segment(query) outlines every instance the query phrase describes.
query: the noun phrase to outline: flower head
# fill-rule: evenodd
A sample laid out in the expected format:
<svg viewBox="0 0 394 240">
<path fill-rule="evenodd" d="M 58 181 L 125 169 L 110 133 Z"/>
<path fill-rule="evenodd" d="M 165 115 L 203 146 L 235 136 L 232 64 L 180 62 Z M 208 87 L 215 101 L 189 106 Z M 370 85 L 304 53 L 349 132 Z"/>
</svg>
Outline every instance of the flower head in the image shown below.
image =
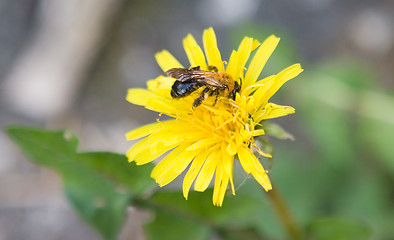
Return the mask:
<svg viewBox="0 0 394 240">
<path fill-rule="evenodd" d="M 201 70 L 212 71 L 212 65 L 217 68 L 218 73 L 224 73 L 229 76 L 240 85 L 240 90 L 235 94 L 234 99 L 222 94 L 206 94 L 203 102 L 198 107 L 193 107 L 194 100 L 202 95 L 203 87 L 198 89 L 190 95 L 177 99 L 172 98 L 170 94 L 172 86 L 176 79 L 166 76 L 160 76 L 147 82 L 147 89 L 129 89 L 126 99 L 132 103 L 174 118 L 172 120 L 160 121 L 132 130 L 125 135 L 128 140 L 143 138 L 128 151 L 127 156 L 130 162 L 135 161 L 137 165 L 148 163 L 168 152 L 168 153 L 154 168 L 151 175 L 160 186 L 164 186 L 172 181 L 190 165 L 183 182 L 183 195 L 187 199 L 190 187 L 194 183 L 195 191 L 206 191 L 215 174 L 213 198 L 214 205 L 221 206 L 229 184 L 234 195 L 233 172 L 234 160 L 238 160 L 245 171 L 256 179 L 266 191 L 272 189 L 271 183 L 267 174 L 256 155 L 271 157 L 269 153 L 265 153 L 256 146 L 254 137 L 266 134 L 259 123 L 263 120 L 275 118 L 294 113 L 294 108 L 287 106 L 282 106 L 268 102 L 271 97 L 284 83 L 293 78 L 303 71 L 299 64 L 295 64 L 283 70 L 278 74 L 259 79 L 260 73 L 280 40 L 273 34 L 262 43 L 249 37 L 244 38 L 236 51 L 233 51 L 227 64 L 221 58 L 213 28 L 204 30 L 203 37 L 203 51 L 190 33 L 183 40 L 183 45 L 190 63 L 190 68 L 199 66 Z M 164 73 L 173 68 L 184 68 L 168 51 L 164 50 L 155 55 L 157 61 Z M 252 51 L 256 51 L 247 68 L 245 66 Z"/>
</svg>

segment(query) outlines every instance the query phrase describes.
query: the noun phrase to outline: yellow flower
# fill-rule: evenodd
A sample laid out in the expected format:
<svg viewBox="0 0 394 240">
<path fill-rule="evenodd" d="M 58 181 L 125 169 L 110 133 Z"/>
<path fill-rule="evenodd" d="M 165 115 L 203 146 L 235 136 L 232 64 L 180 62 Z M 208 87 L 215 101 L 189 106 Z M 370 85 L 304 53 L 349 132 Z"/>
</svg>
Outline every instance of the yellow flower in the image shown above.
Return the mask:
<svg viewBox="0 0 394 240">
<path fill-rule="evenodd" d="M 147 82 L 147 89 L 129 89 L 126 100 L 132 103 L 174 118 L 170 120 L 161 121 L 140 127 L 127 133 L 125 138 L 132 140 L 143 138 L 128 151 L 127 156 L 130 162 L 135 161 L 137 165 L 145 164 L 154 160 L 164 154 L 169 152 L 153 169 L 151 176 L 161 187 L 171 182 L 178 176 L 190 165 L 183 182 L 183 195 L 187 200 L 190 187 L 194 181 L 194 189 L 201 192 L 206 190 L 215 174 L 213 198 L 213 204 L 221 207 L 229 182 L 234 195 L 233 172 L 234 159 L 238 160 L 245 171 L 256 179 L 266 191 L 272 189 L 271 183 L 267 174 L 255 154 L 271 157 L 270 155 L 261 151 L 255 144 L 254 137 L 264 135 L 260 121 L 275 118 L 294 113 L 294 108 L 287 106 L 281 106 L 267 101 L 284 83 L 293 78 L 303 71 L 299 64 L 295 64 L 283 70 L 279 73 L 259 80 L 259 76 L 268 59 L 276 47 L 279 41 L 278 37 L 271 35 L 261 44 L 252 38 L 246 36 L 240 44 L 237 51 L 233 51 L 226 67 L 217 46 L 216 37 L 213 28 L 204 30 L 203 37 L 203 51 L 197 43 L 193 36 L 189 34 L 183 39 L 183 46 L 190 63 L 190 67 L 200 66 L 202 70 L 208 71 L 208 66 L 216 66 L 219 72 L 225 72 L 241 85 L 241 89 L 234 100 L 222 96 L 215 101 L 215 96 L 208 97 L 200 106 L 193 108 L 193 102 L 202 90 L 183 98 L 173 99 L 170 94 L 171 88 L 175 79 L 165 76 L 160 76 Z M 157 62 L 164 72 L 172 68 L 184 68 L 168 51 L 164 50 L 155 55 Z M 247 69 L 245 67 L 250 55 L 254 51 L 254 55 Z"/>
</svg>

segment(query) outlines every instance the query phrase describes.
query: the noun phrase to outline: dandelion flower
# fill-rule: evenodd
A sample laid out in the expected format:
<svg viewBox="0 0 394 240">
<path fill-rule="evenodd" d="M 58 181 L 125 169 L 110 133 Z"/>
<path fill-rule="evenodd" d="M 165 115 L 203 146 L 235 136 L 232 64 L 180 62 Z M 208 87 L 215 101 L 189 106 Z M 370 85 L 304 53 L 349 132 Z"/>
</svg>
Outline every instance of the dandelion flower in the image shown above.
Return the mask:
<svg viewBox="0 0 394 240">
<path fill-rule="evenodd" d="M 215 174 L 213 197 L 213 205 L 222 206 L 225 194 L 229 184 L 234 195 L 233 171 L 234 161 L 239 161 L 246 173 L 251 174 L 266 191 L 273 189 L 270 180 L 256 154 L 271 158 L 271 155 L 260 150 L 256 145 L 254 138 L 265 134 L 260 121 L 279 117 L 294 113 L 294 107 L 277 105 L 268 101 L 283 84 L 303 71 L 299 64 L 295 64 L 274 75 L 259 79 L 260 73 L 279 42 L 279 38 L 273 35 L 269 36 L 262 44 L 250 37 L 245 37 L 241 42 L 237 50 L 233 50 L 227 65 L 222 59 L 217 46 L 216 37 L 213 28 L 208 28 L 203 33 L 203 50 L 197 43 L 193 36 L 189 33 L 183 40 L 183 46 L 190 63 L 190 68 L 199 66 L 201 70 L 209 71 L 209 66 L 215 66 L 219 72 L 228 74 L 241 85 L 241 89 L 236 95 L 234 100 L 224 96 L 209 96 L 197 107 L 193 107 L 193 102 L 203 89 L 202 87 L 189 96 L 177 99 L 173 99 L 170 94 L 175 79 L 167 76 L 160 76 L 147 82 L 147 89 L 134 88 L 129 90 L 126 98 L 129 102 L 166 115 L 174 119 L 160 121 L 140 127 L 127 133 L 125 138 L 132 140 L 143 138 L 128 151 L 127 157 L 130 162 L 135 161 L 137 165 L 146 164 L 167 153 L 163 159 L 152 169 L 151 176 L 161 187 L 167 185 L 188 168 L 183 181 L 183 195 L 187 200 L 189 191 L 194 181 L 194 190 L 202 192 L 206 190 Z M 154 55 L 163 72 L 173 68 L 185 68 L 169 51 L 164 50 Z M 254 55 L 247 67 L 245 65 L 254 50 Z"/>
</svg>

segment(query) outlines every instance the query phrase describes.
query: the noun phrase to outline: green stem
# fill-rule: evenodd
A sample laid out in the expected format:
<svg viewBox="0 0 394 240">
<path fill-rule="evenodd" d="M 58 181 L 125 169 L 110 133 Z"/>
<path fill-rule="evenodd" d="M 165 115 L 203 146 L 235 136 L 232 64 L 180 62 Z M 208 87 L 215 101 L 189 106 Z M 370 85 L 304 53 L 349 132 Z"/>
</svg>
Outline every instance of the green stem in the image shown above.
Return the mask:
<svg viewBox="0 0 394 240">
<path fill-rule="evenodd" d="M 278 216 L 280 221 L 285 229 L 286 229 L 289 236 L 289 239 L 294 240 L 301 240 L 302 238 L 302 233 L 297 225 L 296 225 L 294 220 L 287 206 L 282 197 L 276 189 L 277 188 L 273 188 L 273 189 L 267 192 L 269 198 Z"/>
</svg>

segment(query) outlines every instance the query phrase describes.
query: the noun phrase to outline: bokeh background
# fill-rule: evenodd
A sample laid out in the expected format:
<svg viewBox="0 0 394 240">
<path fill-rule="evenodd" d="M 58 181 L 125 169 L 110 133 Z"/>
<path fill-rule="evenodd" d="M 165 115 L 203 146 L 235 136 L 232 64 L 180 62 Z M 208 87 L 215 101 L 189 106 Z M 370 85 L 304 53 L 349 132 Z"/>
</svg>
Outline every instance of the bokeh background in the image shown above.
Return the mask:
<svg viewBox="0 0 394 240">
<path fill-rule="evenodd" d="M 244 35 L 263 40 L 272 33 L 282 38 L 279 46 L 263 71 L 264 75 L 274 74 L 293 63 L 300 62 L 305 70 L 300 76 L 286 84 L 272 101 L 279 104 L 295 106 L 297 114 L 275 121 L 296 137 L 295 141 L 274 141 L 275 155 L 271 176 L 285 198 L 300 225 L 306 228 L 314 228 L 311 218 L 329 222 L 333 218 L 340 218 L 350 226 L 356 223 L 364 223 L 372 239 L 394 239 L 394 2 L 389 0 L 276 0 L 205 0 L 195 1 L 69 0 L 65 1 L 43 0 L 0 0 L 0 126 L 19 124 L 45 127 L 51 129 L 70 129 L 80 138 L 80 151 L 101 150 L 124 152 L 132 145 L 124 140 L 124 133 L 142 124 L 154 121 L 157 115 L 142 108 L 129 104 L 124 100 L 129 87 L 144 87 L 147 80 L 162 74 L 154 59 L 154 54 L 165 47 L 187 66 L 186 56 L 182 48 L 182 38 L 191 32 L 200 43 L 202 30 L 212 25 L 216 32 L 223 59 L 227 59 Z M 7 239 L 99 239 L 98 234 L 80 221 L 63 196 L 60 179 L 55 173 L 31 164 L 4 134 L 0 131 L 0 240 Z M 142 223 L 150 220 L 149 214 L 130 208 L 120 239 L 144 239 Z M 274 216 L 270 212 L 264 217 L 267 235 L 282 240 L 283 236 Z"/>
</svg>

